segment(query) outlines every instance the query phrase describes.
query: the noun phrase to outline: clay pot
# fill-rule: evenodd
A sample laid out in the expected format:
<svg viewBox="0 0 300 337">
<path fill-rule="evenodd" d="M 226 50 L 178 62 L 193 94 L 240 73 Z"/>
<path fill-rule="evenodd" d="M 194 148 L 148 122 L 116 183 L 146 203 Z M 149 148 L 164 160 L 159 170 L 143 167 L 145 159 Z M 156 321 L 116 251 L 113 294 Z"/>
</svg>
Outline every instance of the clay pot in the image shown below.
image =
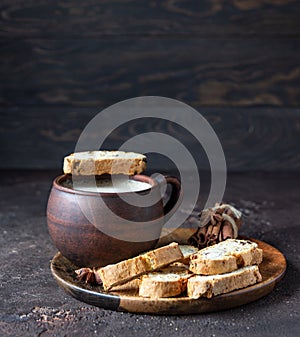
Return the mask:
<svg viewBox="0 0 300 337">
<path fill-rule="evenodd" d="M 67 180 L 72 182 L 70 176 L 62 175 L 54 180 L 47 207 L 47 220 L 49 233 L 57 249 L 69 260 L 79 267 L 97 267 L 118 262 L 154 248 L 158 240 L 164 221 L 163 215 L 169 212 L 179 199 L 181 192 L 180 182 L 175 177 L 166 177 L 167 183 L 172 185 L 172 193 L 164 208 L 160 193 L 160 188 L 156 180 L 144 175 L 137 175 L 131 178 L 150 184 L 151 188 L 138 192 L 126 192 L 119 195 L 115 193 L 103 193 L 79 191 L 65 186 Z M 120 195 L 131 197 L 135 195 L 145 195 L 150 192 L 159 200 L 150 206 L 142 207 L 130 204 L 122 199 Z M 99 205 L 99 197 L 102 202 Z M 132 241 L 131 236 L 136 237 Z"/>
</svg>

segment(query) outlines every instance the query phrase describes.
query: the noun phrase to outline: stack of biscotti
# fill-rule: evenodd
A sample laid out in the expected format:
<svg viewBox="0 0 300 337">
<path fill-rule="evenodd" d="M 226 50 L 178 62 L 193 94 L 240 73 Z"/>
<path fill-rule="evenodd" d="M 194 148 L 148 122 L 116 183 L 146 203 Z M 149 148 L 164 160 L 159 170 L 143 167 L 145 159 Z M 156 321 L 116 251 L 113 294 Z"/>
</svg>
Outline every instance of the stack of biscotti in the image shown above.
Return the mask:
<svg viewBox="0 0 300 337">
<path fill-rule="evenodd" d="M 146 168 L 146 156 L 138 153 L 118 151 L 87 151 L 85 152 L 79 152 L 70 154 L 64 158 L 63 170 L 65 174 L 69 174 L 82 176 L 99 175 L 107 174 L 112 175 L 122 174 L 127 175 L 134 175 L 143 172 Z"/>
<path fill-rule="evenodd" d="M 139 284 L 139 296 L 144 297 L 158 298 L 171 297 L 179 295 L 185 292 L 187 288 L 187 282 L 189 278 L 193 275 L 189 269 L 188 266 L 191 255 L 196 253 L 198 250 L 197 248 L 189 245 L 180 245 L 178 246 L 181 251 L 183 257 L 177 262 L 174 262 L 165 267 L 153 272 L 141 276 Z"/>
<path fill-rule="evenodd" d="M 249 286 L 261 281 L 261 276 L 258 266 L 262 261 L 262 250 L 258 248 L 256 243 L 246 240 L 229 239 L 213 246 L 200 250 L 195 253 L 189 255 L 190 260 L 185 273 L 176 271 L 171 269 L 168 273 L 164 270 L 146 275 L 141 277 L 139 287 L 139 295 L 145 297 L 166 297 L 175 296 L 184 293 L 187 289 L 187 295 L 192 298 L 196 299 L 200 297 L 205 297 L 210 298 L 214 296 Z"/>
<path fill-rule="evenodd" d="M 246 240 L 229 239 L 213 246 L 200 250 L 192 246 L 186 245 L 180 245 L 174 242 L 166 246 L 161 247 L 138 256 L 121 262 L 103 267 L 95 271 L 96 275 L 96 279 L 101 279 L 105 291 L 116 291 L 123 288 L 128 290 L 130 282 L 135 288 L 139 290 L 139 295 L 143 297 L 160 298 L 171 297 L 186 293 L 191 298 L 205 297 L 210 298 L 217 295 L 227 293 L 234 290 L 244 288 L 261 281 L 262 278 L 258 266 L 262 261 L 263 253 L 256 243 Z"/>
<path fill-rule="evenodd" d="M 148 252 L 140 255 L 136 257 L 100 268 L 96 272 L 102 281 L 103 286 L 105 290 L 109 290 L 118 285 L 123 284 L 144 274 L 155 271 L 180 260 L 184 259 L 184 256 L 181 251 L 178 244 L 174 242 L 168 245 Z"/>
<path fill-rule="evenodd" d="M 205 297 L 210 298 L 217 295 L 226 293 L 249 286 L 261 281 L 262 279 L 258 266 L 262 261 L 263 257 L 263 253 L 256 243 L 246 240 L 229 239 L 213 246 L 201 250 L 197 253 L 191 256 L 189 268 L 195 275 L 188 280 L 187 287 L 187 293 L 189 297 L 194 298 Z"/>
<path fill-rule="evenodd" d="M 95 270 L 88 269 L 89 273 L 95 273 L 95 279 L 100 280 L 105 291 L 115 291 L 132 288 L 139 288 L 140 295 L 146 297 L 169 297 L 178 295 L 186 290 L 187 279 L 193 274 L 188 269 L 188 262 L 191 255 L 199 250 L 195 247 L 187 245 L 183 245 L 173 242 L 174 243 L 158 248 L 135 257 L 115 264 L 111 264 Z M 86 272 L 87 267 L 76 271 L 77 274 L 82 276 L 82 271 Z"/>
</svg>

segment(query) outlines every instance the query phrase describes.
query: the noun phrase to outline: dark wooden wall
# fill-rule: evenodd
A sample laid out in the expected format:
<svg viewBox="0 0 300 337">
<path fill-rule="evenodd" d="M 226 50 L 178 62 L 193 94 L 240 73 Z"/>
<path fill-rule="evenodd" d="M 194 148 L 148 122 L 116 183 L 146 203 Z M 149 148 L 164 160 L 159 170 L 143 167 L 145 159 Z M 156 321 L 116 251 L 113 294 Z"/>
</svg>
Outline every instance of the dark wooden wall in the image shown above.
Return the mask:
<svg viewBox="0 0 300 337">
<path fill-rule="evenodd" d="M 103 108 L 127 98 L 148 95 L 164 96 L 178 99 L 197 109 L 211 122 L 222 142 L 229 170 L 296 170 L 300 168 L 300 1 L 290 0 L 219 0 L 189 1 L 163 0 L 159 1 L 107 0 L 66 1 L 32 0 L 2 0 L 0 4 L 0 34 L 1 38 L 0 89 L 0 168 L 60 168 L 62 157 L 73 150 L 80 132 L 92 117 Z M 111 140 L 111 146 L 132 136 L 133 127 L 128 131 L 122 129 L 120 134 Z M 158 160 L 153 166 L 160 167 Z"/>
</svg>

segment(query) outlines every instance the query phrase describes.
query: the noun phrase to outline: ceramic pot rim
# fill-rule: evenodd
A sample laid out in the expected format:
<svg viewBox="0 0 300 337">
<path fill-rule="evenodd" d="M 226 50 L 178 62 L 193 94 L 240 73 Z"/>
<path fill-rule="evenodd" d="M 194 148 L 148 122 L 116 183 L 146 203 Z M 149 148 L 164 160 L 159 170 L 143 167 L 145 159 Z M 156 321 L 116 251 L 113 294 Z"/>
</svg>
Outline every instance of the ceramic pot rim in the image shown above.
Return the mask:
<svg viewBox="0 0 300 337">
<path fill-rule="evenodd" d="M 75 190 L 61 185 L 62 181 L 66 180 L 68 177 L 72 180 L 71 175 L 64 174 L 57 177 L 53 180 L 53 188 L 54 188 L 63 192 L 73 194 L 81 195 L 100 196 L 98 195 L 105 196 L 118 196 L 119 194 L 124 195 L 134 193 L 142 193 L 158 186 L 158 182 L 152 178 L 146 175 L 138 174 L 131 177 L 129 178 L 131 179 L 147 183 L 151 185 L 151 187 L 140 191 L 134 192 L 129 191 L 127 192 L 95 192 L 87 191 Z"/>
</svg>

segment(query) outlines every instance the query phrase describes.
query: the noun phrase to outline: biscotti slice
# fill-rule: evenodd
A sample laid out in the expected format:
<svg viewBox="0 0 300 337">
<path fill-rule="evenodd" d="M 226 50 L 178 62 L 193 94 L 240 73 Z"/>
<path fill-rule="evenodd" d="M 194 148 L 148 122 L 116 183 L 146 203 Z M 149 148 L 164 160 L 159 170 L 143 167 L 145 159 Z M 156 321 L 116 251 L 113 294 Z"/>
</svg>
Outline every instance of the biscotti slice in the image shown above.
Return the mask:
<svg viewBox="0 0 300 337">
<path fill-rule="evenodd" d="M 253 266 L 247 266 L 239 269 L 230 273 L 219 275 L 212 275 L 208 276 L 196 275 L 188 279 L 187 284 L 187 293 L 190 298 L 197 299 L 201 297 L 205 297 L 210 298 L 217 295 L 223 294 L 239 289 L 247 287 L 261 281 L 262 277 L 260 273 L 257 264 Z"/>
<path fill-rule="evenodd" d="M 104 290 L 110 290 L 112 287 L 128 282 L 128 281 L 148 272 L 161 268 L 173 262 L 179 261 L 183 256 L 180 249 L 178 244 L 174 242 L 166 246 L 150 251 L 146 253 L 130 259 L 114 264 L 108 265 L 104 267 L 100 268 L 96 271 L 100 277 L 103 283 Z"/>
<path fill-rule="evenodd" d="M 146 156 L 138 153 L 118 151 L 89 151 L 85 152 L 72 153 L 64 158 L 63 170 L 65 174 L 68 174 L 85 176 L 89 175 L 118 174 L 132 175 L 142 173 L 146 168 Z"/>
<path fill-rule="evenodd" d="M 111 291 L 116 292 L 124 292 L 126 293 L 136 291 L 134 292 L 138 291 L 140 282 L 139 278 L 135 278 L 137 279 L 133 279 L 123 284 L 119 285 L 116 286 L 111 289 Z"/>
<path fill-rule="evenodd" d="M 179 245 L 179 247 L 183 255 L 183 259 L 180 261 L 185 264 L 189 264 L 190 258 L 190 256 L 198 252 L 199 251 L 198 248 L 195 247 L 191 245 Z"/>
<path fill-rule="evenodd" d="M 259 264 L 262 262 L 263 254 L 262 250 L 258 247 L 256 243 L 246 240 L 229 239 L 210 247 L 198 251 L 198 253 L 191 255 L 189 268 L 194 274 L 208 275 L 221 274 L 230 272 L 244 266 Z"/>
<path fill-rule="evenodd" d="M 161 298 L 177 296 L 185 291 L 187 286 L 187 279 L 193 275 L 190 273 L 186 265 L 178 263 L 174 263 L 167 267 L 163 268 L 156 272 L 149 273 L 145 275 L 141 276 L 139 287 L 139 296 L 144 297 L 157 298 Z"/>
</svg>

